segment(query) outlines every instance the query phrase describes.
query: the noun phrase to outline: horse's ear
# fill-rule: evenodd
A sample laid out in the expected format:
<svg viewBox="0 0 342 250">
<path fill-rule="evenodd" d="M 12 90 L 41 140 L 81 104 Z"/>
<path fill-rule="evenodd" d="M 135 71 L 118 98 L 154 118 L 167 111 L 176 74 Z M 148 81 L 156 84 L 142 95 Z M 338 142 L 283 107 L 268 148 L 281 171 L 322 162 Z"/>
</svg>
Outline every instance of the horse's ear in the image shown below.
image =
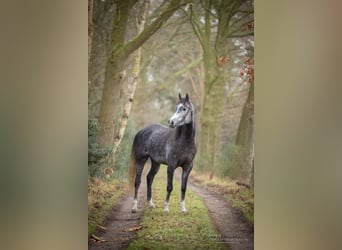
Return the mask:
<svg viewBox="0 0 342 250">
<path fill-rule="evenodd" d="M 182 98 L 180 92 L 179 95 L 179 100 L 183 99 Z"/>
<path fill-rule="evenodd" d="M 189 101 L 189 96 L 187 92 L 186 94 L 186 101 L 190 102 Z"/>
</svg>

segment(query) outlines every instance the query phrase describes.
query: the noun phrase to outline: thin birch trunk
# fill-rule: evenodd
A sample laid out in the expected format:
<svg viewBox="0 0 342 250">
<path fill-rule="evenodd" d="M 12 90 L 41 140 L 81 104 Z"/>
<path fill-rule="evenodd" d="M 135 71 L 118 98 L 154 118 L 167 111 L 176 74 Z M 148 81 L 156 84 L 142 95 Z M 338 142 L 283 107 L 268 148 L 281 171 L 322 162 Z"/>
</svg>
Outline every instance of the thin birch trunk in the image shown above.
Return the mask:
<svg viewBox="0 0 342 250">
<path fill-rule="evenodd" d="M 119 122 L 117 135 L 114 140 L 114 144 L 112 152 L 113 163 L 115 158 L 115 153 L 116 153 L 121 142 L 127 125 L 129 116 L 131 111 L 135 93 L 136 87 L 138 83 L 138 78 L 141 67 L 141 46 L 135 51 L 134 61 L 134 65 L 132 71 L 132 81 L 129 85 L 127 89 L 127 93 L 126 102 L 124 106 L 122 115 Z M 141 16 L 137 20 L 137 29 L 139 35 L 144 29 L 145 24 L 146 20 L 146 16 L 149 3 L 149 0 L 144 0 L 143 8 L 141 12 Z"/>
</svg>

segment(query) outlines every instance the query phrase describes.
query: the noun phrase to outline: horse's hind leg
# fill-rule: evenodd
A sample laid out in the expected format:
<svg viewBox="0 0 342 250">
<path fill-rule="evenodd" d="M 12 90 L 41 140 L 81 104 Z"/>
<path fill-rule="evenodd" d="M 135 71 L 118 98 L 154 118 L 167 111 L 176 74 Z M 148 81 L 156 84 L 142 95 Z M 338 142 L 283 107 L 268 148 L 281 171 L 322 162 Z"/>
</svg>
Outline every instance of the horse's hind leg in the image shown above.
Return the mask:
<svg viewBox="0 0 342 250">
<path fill-rule="evenodd" d="M 137 207 L 138 199 L 137 201 L 138 195 L 138 193 L 139 187 L 141 183 L 141 177 L 145 162 L 146 162 L 147 158 L 136 162 L 136 170 L 135 187 L 134 199 L 133 202 L 132 213 L 136 213 L 137 211 Z"/>
<path fill-rule="evenodd" d="M 160 164 L 152 160 L 151 159 L 152 165 L 151 163 L 151 168 L 147 176 L 147 199 L 149 203 L 149 207 L 153 208 L 156 206 L 153 204 L 152 197 L 152 184 L 155 176 L 159 170 L 160 166 Z"/>
</svg>

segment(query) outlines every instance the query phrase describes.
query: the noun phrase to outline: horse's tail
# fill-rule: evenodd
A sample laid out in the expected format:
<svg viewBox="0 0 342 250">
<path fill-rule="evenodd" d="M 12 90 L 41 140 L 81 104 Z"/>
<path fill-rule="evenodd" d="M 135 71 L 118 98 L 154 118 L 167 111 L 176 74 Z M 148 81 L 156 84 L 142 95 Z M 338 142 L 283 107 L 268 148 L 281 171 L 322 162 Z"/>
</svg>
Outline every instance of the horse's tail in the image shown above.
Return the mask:
<svg viewBox="0 0 342 250">
<path fill-rule="evenodd" d="M 133 150 L 132 151 L 129 166 L 128 172 L 129 188 L 131 194 L 133 197 L 134 191 L 135 182 L 136 174 L 136 163 L 135 156 Z"/>
</svg>

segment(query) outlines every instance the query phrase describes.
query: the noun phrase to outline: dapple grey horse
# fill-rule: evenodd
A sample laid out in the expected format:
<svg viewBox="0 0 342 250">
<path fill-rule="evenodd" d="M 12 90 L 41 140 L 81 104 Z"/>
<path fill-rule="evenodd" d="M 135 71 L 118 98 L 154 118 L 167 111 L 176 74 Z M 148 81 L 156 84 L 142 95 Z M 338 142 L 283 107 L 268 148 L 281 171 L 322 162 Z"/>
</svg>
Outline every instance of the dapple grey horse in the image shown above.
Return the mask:
<svg viewBox="0 0 342 250">
<path fill-rule="evenodd" d="M 134 197 L 132 211 L 133 213 L 137 212 L 138 192 L 141 181 L 141 177 L 145 163 L 149 157 L 151 160 L 151 167 L 147 177 L 147 199 L 150 207 L 155 207 L 152 200 L 152 185 L 154 177 L 159 170 L 161 164 L 167 165 L 167 193 L 164 205 L 164 211 L 169 213 L 169 203 L 170 195 L 173 189 L 173 181 L 174 171 L 178 166 L 182 167 L 181 201 L 180 203 L 181 211 L 185 213 L 187 212 L 185 205 L 185 196 L 188 178 L 193 166 L 193 161 L 196 154 L 196 141 L 195 110 L 194 106 L 190 100 L 188 93 L 183 99 L 179 93 L 179 101 L 175 112 L 168 122 L 170 127 L 157 124 L 148 126 L 138 132 L 134 138 L 129 169 L 129 181 L 132 192 L 134 188 Z"/>
</svg>

